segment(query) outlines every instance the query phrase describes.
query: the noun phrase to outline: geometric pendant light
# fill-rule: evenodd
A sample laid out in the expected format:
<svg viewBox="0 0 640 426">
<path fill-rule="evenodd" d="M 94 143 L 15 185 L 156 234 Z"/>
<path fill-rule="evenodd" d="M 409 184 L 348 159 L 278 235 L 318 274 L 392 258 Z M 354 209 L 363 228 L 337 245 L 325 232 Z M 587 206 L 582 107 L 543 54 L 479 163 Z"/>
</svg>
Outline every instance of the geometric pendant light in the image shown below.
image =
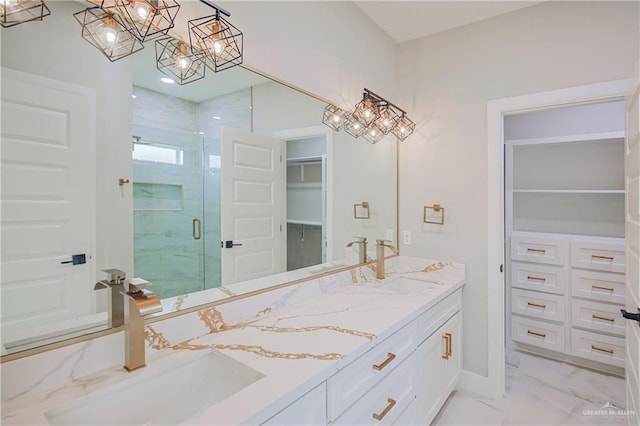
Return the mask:
<svg viewBox="0 0 640 426">
<path fill-rule="evenodd" d="M 156 51 L 156 61 L 158 70 L 169 77 L 177 83 L 183 85 L 200 79 L 204 77 L 206 68 L 205 63 L 205 56 L 203 52 L 198 50 L 192 50 L 187 43 L 172 37 L 167 37 L 155 41 Z"/>
<path fill-rule="evenodd" d="M 46 16 L 50 15 L 50 11 L 45 4 L 44 1 L 36 0 L 0 0 L 0 25 L 5 28 L 11 27 L 19 24 L 36 20 L 41 20 Z"/>
<path fill-rule="evenodd" d="M 175 26 L 174 20 L 181 6 L 174 0 L 103 0 L 100 5 L 102 9 L 110 13 L 121 16 L 128 24 L 128 26 L 139 40 L 143 42 L 153 38 L 165 35 Z M 95 4 L 98 0 L 91 0 Z"/>
</svg>

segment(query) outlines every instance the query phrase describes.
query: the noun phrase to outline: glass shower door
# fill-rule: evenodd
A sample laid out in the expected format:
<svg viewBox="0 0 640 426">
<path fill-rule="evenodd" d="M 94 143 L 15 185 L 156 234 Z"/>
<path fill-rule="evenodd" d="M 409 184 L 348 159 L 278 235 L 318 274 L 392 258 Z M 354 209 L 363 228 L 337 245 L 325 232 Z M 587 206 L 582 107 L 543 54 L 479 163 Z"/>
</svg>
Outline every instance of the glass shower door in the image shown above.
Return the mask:
<svg viewBox="0 0 640 426">
<path fill-rule="evenodd" d="M 134 275 L 154 283 L 153 290 L 162 299 L 205 289 L 204 229 L 203 174 L 203 137 L 197 133 L 153 128 L 138 125 L 134 127 L 133 174 L 134 260 Z"/>
</svg>

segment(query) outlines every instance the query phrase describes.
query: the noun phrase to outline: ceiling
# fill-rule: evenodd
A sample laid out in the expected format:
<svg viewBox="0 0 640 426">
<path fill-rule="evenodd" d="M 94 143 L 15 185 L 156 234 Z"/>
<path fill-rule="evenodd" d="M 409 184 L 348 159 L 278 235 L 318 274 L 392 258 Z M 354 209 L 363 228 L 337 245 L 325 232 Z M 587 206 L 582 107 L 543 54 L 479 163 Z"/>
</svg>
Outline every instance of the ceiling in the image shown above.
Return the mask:
<svg viewBox="0 0 640 426">
<path fill-rule="evenodd" d="M 354 3 L 395 41 L 401 43 L 469 24 L 541 3 L 543 1 L 521 1 L 517 0 L 505 1 L 459 1 L 455 0 L 443 1 L 424 0 L 418 1 L 400 1 L 355 1 Z"/>
</svg>

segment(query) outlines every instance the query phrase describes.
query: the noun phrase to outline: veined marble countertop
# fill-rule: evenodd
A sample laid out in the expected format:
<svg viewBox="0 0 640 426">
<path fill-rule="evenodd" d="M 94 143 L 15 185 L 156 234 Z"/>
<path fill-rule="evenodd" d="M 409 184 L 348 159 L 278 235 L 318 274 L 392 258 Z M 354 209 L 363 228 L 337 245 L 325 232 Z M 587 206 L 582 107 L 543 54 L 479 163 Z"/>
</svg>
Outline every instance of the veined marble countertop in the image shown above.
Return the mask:
<svg viewBox="0 0 640 426">
<path fill-rule="evenodd" d="M 58 389 L 18 397 L 2 405 L 2 425 L 25 425 L 48 424 L 45 412 L 79 400 L 138 374 L 148 374 L 158 366 L 180 365 L 190 352 L 217 350 L 261 373 L 264 377 L 218 403 L 194 413 L 182 424 L 255 424 L 266 420 L 338 371 L 462 286 L 465 280 L 464 264 L 400 256 L 386 261 L 387 278 L 381 281 L 375 279 L 374 265 L 364 266 L 234 302 L 204 309 L 193 314 L 181 316 L 181 321 L 155 323 L 147 327 L 147 367 L 129 374 L 120 366 L 92 375 L 71 380 Z M 425 291 L 405 293 L 385 287 L 401 276 L 422 281 Z M 190 330 L 190 336 L 185 339 L 185 330 Z M 152 393 L 141 397 L 154 399 Z"/>
</svg>

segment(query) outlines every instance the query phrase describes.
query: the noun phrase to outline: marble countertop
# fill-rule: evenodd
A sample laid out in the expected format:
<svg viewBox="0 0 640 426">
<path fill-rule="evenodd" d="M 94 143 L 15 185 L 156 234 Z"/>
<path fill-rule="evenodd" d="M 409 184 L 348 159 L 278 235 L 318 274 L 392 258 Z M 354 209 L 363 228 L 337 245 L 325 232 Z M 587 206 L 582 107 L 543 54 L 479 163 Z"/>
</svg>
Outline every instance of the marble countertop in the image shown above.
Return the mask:
<svg viewBox="0 0 640 426">
<path fill-rule="evenodd" d="M 46 411 L 85 397 L 138 374 L 148 374 L 156 368 L 182 362 L 193 352 L 217 350 L 260 373 L 262 378 L 216 404 L 196 411 L 182 424 L 255 424 L 266 420 L 405 325 L 463 285 L 465 278 L 464 264 L 399 256 L 386 261 L 387 278 L 382 281 L 375 279 L 374 265 L 365 266 L 296 285 L 278 295 L 278 299 L 267 301 L 257 296 L 245 299 L 242 306 L 220 305 L 201 310 L 190 320 L 193 337 L 182 339 L 176 330 L 158 323 L 147 326 L 147 341 L 149 348 L 162 352 L 163 356 L 148 358 L 148 367 L 138 372 L 126 373 L 120 366 L 93 376 L 72 380 L 57 390 L 13 400 L 2 406 L 2 424 L 47 424 Z M 388 284 L 401 277 L 420 280 L 425 289 L 408 293 L 388 288 Z"/>
</svg>

